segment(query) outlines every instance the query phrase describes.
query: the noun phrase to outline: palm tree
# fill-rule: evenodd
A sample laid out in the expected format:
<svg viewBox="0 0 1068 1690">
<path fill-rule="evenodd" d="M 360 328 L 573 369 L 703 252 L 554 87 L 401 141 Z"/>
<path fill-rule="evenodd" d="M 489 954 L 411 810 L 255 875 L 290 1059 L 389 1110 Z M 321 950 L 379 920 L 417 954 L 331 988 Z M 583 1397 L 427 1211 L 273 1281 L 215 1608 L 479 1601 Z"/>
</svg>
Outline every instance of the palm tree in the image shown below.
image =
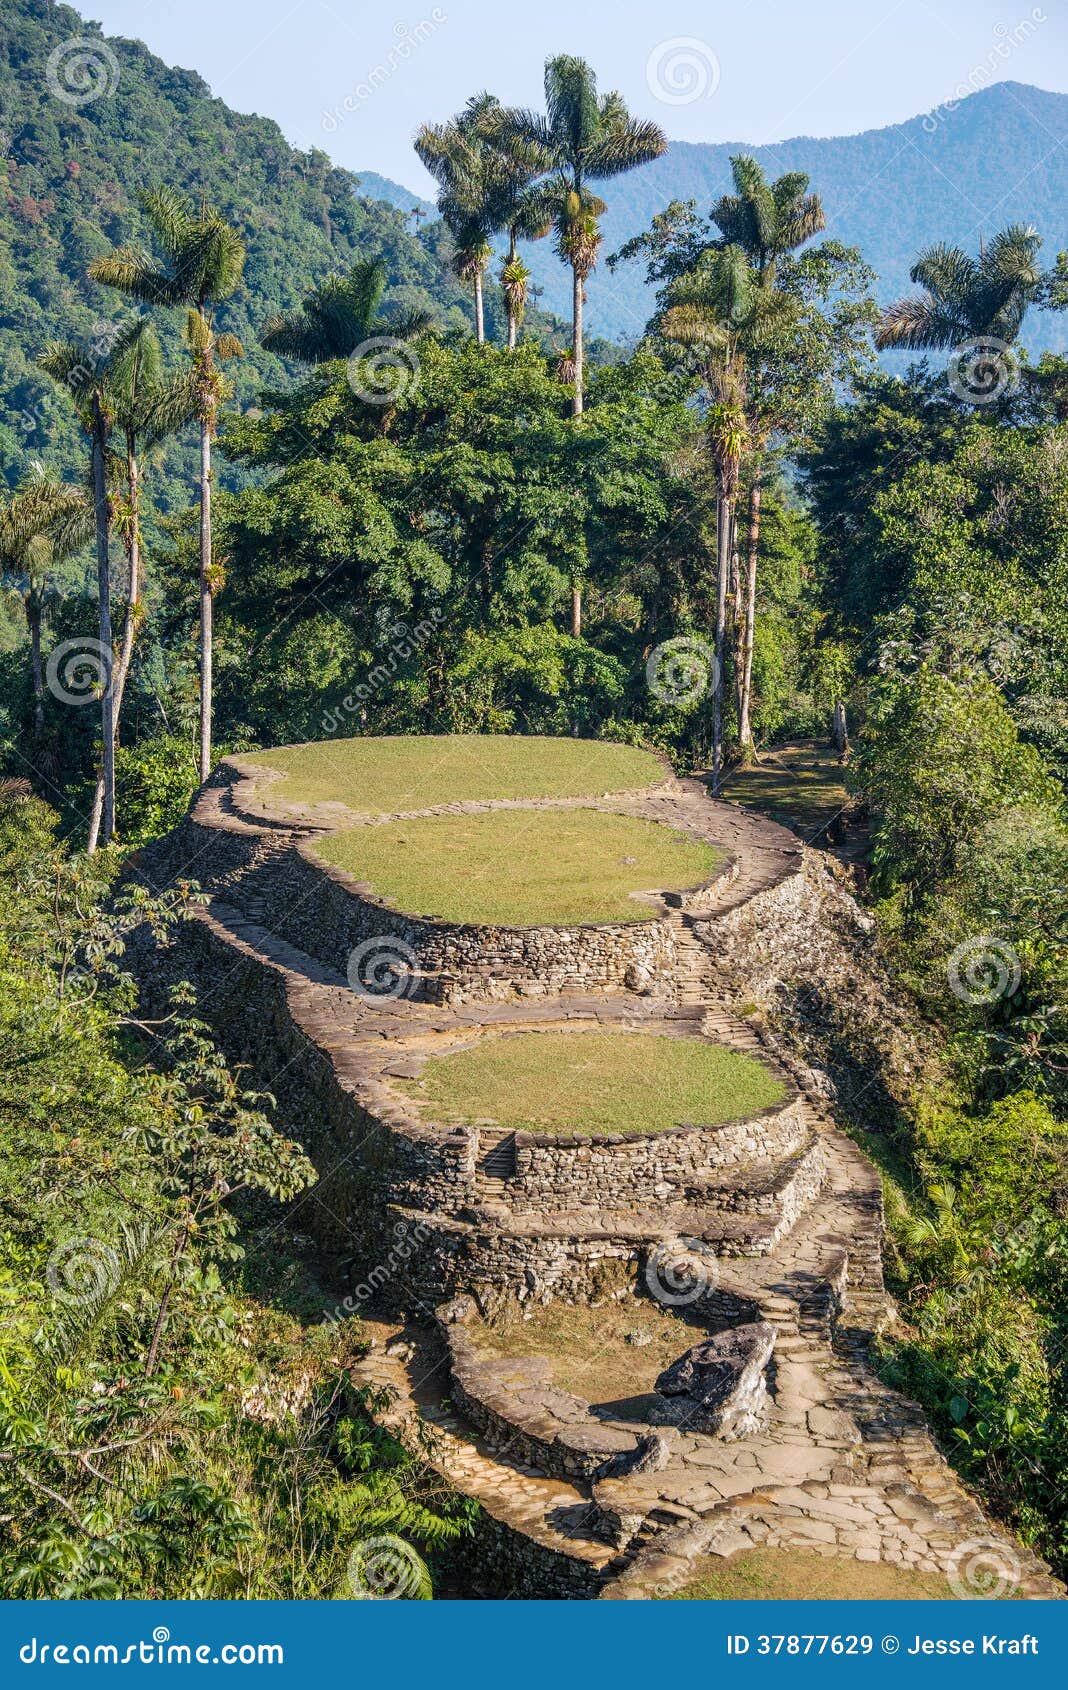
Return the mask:
<svg viewBox="0 0 1068 1690">
<path fill-rule="evenodd" d="M 544 154 L 548 176 L 539 186 L 538 201 L 555 226 L 558 253 L 573 271 L 573 311 L 574 415 L 582 415 L 584 375 L 583 312 L 586 280 L 594 267 L 601 241 L 597 220 L 605 208 L 587 184 L 618 176 L 663 154 L 668 140 L 656 124 L 632 118 L 618 92 L 598 96 L 595 75 L 586 60 L 561 54 L 546 61 L 544 79 L 546 114 L 522 111 L 507 113 L 502 127 L 518 141 Z"/>
<path fill-rule="evenodd" d="M 396 339 L 411 339 L 429 327 L 432 320 L 430 313 L 377 314 L 387 283 L 386 266 L 381 260 L 356 262 L 345 275 L 332 275 L 306 295 L 298 310 L 273 315 L 265 324 L 261 337 L 262 346 L 280 356 L 315 365 L 347 358 L 367 340 L 377 335 L 388 335 Z"/>
<path fill-rule="evenodd" d="M 723 766 L 723 693 L 726 637 L 728 569 L 733 546 L 734 508 L 743 457 L 748 444 L 748 402 L 745 331 L 763 303 L 766 292 L 740 245 L 707 248 L 693 269 L 671 283 L 658 326 L 664 338 L 693 349 L 701 360 L 702 381 L 710 402 L 706 415 L 706 435 L 716 474 L 717 518 L 717 607 L 713 688 L 713 743 L 712 792 L 720 791 Z"/>
<path fill-rule="evenodd" d="M 735 155 L 731 160 L 734 193 L 721 196 L 711 211 L 712 220 L 720 230 L 724 244 L 738 247 L 746 256 L 762 289 L 774 288 L 777 262 L 827 227 L 821 196 L 810 191 L 810 178 L 802 172 L 789 172 L 770 183 L 758 162 L 749 155 Z M 746 554 L 746 576 L 737 631 L 737 674 L 739 742 L 743 757 L 752 751 L 753 738 L 750 718 L 758 561 L 763 483 L 762 457 L 773 421 L 761 405 L 759 392 L 750 391 L 748 414 L 748 445 L 753 464 L 750 478 Z"/>
<path fill-rule="evenodd" d="M 200 780 L 208 780 L 211 764 L 213 623 L 213 599 L 217 583 L 212 554 L 211 480 L 211 443 L 216 433 L 219 407 L 231 390 L 218 364 L 244 353 L 237 336 L 214 331 L 216 306 L 232 294 L 241 280 L 246 249 L 239 233 L 215 210 L 203 207 L 198 216 L 184 198 L 165 188 L 142 195 L 141 203 L 165 258 L 161 263 L 141 249 L 123 248 L 90 264 L 90 277 L 148 304 L 187 308 L 185 337 L 192 361 L 192 388 L 200 434 L 200 557 L 199 580 L 200 636 Z"/>
<path fill-rule="evenodd" d="M 495 173 L 499 168 L 486 126 L 487 114 L 498 105 L 491 95 L 474 96 L 457 117 L 439 125 L 423 124 L 414 142 L 417 155 L 439 185 L 438 207 L 456 245 L 455 266 L 458 276 L 474 293 L 476 340 L 480 345 L 485 341 L 483 277 L 491 256 L 490 236 L 496 232 Z"/>
<path fill-rule="evenodd" d="M 93 525 L 92 510 L 80 488 L 56 481 L 39 470 L 0 504 L 0 574 L 22 602 L 30 637 L 31 681 L 34 700 L 34 734 L 39 739 L 44 725 L 44 686 L 42 660 L 42 625 L 51 589 L 50 572 L 64 558 L 80 548 L 90 538 Z"/>
<path fill-rule="evenodd" d="M 777 260 L 793 251 L 827 227 L 821 197 L 809 191 L 809 177 L 802 172 L 790 172 L 769 183 L 760 164 L 749 155 L 736 155 L 730 160 L 735 193 L 721 196 L 710 213 L 726 244 L 742 248 L 755 270 L 762 286 L 773 284 Z"/>
<path fill-rule="evenodd" d="M 981 244 L 979 259 L 974 259 L 960 249 L 939 244 L 922 251 L 909 276 L 923 291 L 896 301 L 886 308 L 875 335 L 877 348 L 943 349 L 976 337 L 991 337 L 1010 345 L 1016 339 L 1029 306 L 1035 298 L 1043 279 L 1037 257 L 1043 240 L 1032 226 L 1015 224 L 998 233 L 988 245 Z"/>
<path fill-rule="evenodd" d="M 476 101 L 479 128 L 489 144 L 489 211 L 495 232 L 506 232 L 509 239 L 508 253 L 503 262 L 500 279 L 507 313 L 507 347 L 514 351 L 527 302 L 530 272 L 518 255 L 518 239 L 541 240 L 552 228 L 552 217 L 534 185 L 538 177 L 550 168 L 552 160 L 546 150 L 518 132 L 511 121 L 511 115 L 494 97 L 483 94 Z"/>
<path fill-rule="evenodd" d="M 139 332 L 111 370 L 110 384 L 114 413 L 113 432 L 122 438 L 123 454 L 110 456 L 109 466 L 119 489 L 112 497 L 113 524 L 120 534 L 127 554 L 128 580 L 123 634 L 113 678 L 113 734 L 118 745 L 122 706 L 135 640 L 143 619 L 141 565 L 141 501 L 142 479 L 141 453 L 180 428 L 196 414 L 196 394 L 190 378 L 163 379 L 160 346 L 155 330 L 147 320 L 142 318 Z M 98 780 L 90 821 L 89 850 L 94 850 L 100 824 L 104 794 L 102 780 Z"/>
<path fill-rule="evenodd" d="M 99 649 L 105 672 L 101 700 L 101 762 L 103 842 L 110 843 L 115 827 L 113 653 L 111 619 L 111 575 L 109 546 L 112 512 L 107 483 L 107 451 L 115 419 L 113 379 L 117 366 L 127 357 L 131 344 L 144 330 L 144 321 L 139 319 L 121 329 L 109 352 L 101 355 L 74 342 L 50 342 L 38 360 L 40 367 L 70 394 L 91 445 L 91 468 L 96 541 Z"/>
</svg>

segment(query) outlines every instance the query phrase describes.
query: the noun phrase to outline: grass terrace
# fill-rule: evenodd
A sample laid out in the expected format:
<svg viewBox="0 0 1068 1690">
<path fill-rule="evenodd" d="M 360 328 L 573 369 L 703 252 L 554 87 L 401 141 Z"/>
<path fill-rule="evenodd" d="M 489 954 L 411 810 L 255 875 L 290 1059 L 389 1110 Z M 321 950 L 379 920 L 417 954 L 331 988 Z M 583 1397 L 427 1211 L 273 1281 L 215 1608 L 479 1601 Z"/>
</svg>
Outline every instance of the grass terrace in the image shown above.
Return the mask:
<svg viewBox="0 0 1068 1690">
<path fill-rule="evenodd" d="M 375 893 L 400 910 L 457 922 L 521 926 L 630 922 L 652 919 L 658 911 L 633 897 L 637 891 L 692 889 L 713 878 L 725 859 L 717 849 L 658 823 L 594 810 L 503 810 L 464 815 L 444 815 L 351 828 L 326 836 L 315 844 L 318 855 L 370 884 Z"/>
<path fill-rule="evenodd" d="M 611 1300 L 596 1308 L 555 1303 L 523 1309 L 500 1321 L 480 1323 L 472 1334 L 480 1350 L 503 1357 L 544 1356 L 551 1364 L 553 1383 L 597 1406 L 624 1403 L 652 1391 L 657 1375 L 692 1345 L 701 1342 L 708 1332 L 704 1324 L 686 1322 L 686 1311 L 668 1312 L 650 1299 Z"/>
<path fill-rule="evenodd" d="M 785 1100 L 785 1087 L 763 1063 L 747 1055 L 697 1039 L 653 1034 L 592 1031 L 579 1033 L 536 1032 L 484 1037 L 471 1047 L 429 1060 L 419 1080 L 404 1083 L 405 1092 L 432 1118 L 452 1123 L 493 1122 L 497 1126 L 539 1134 L 655 1134 L 687 1122 L 711 1126 L 752 1115 Z"/>
<path fill-rule="evenodd" d="M 954 1599 L 955 1594 L 945 1577 L 882 1563 L 866 1563 L 847 1558 L 768 1548 L 741 1552 L 724 1559 L 709 1556 L 693 1581 L 670 1593 L 668 1600 L 931 1600 Z"/>
<path fill-rule="evenodd" d="M 494 735 L 419 736 L 412 735 L 329 740 L 288 746 L 241 758 L 242 765 L 277 771 L 285 778 L 272 786 L 272 800 L 285 807 L 340 805 L 362 814 L 388 814 L 461 801 L 579 797 L 638 789 L 661 782 L 665 769 L 654 755 L 629 746 L 581 739 Z"/>
</svg>

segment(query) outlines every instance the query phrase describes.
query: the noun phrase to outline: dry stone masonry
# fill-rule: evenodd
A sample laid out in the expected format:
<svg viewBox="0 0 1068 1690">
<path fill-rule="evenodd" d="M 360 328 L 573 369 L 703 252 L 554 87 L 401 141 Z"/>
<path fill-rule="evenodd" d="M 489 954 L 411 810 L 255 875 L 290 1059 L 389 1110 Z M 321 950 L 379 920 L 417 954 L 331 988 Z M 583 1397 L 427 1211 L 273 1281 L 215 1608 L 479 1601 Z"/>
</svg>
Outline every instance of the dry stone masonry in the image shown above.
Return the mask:
<svg viewBox="0 0 1068 1690">
<path fill-rule="evenodd" d="M 282 811 L 264 771 L 226 761 L 181 828 L 142 855 L 137 871 L 154 887 L 194 878 L 208 898 L 164 949 L 142 934 L 139 967 L 146 1002 L 161 1001 L 169 981 L 188 977 L 231 1059 L 246 1062 L 320 1172 L 300 1219 L 347 1268 L 352 1289 L 336 1315 L 360 1314 L 372 1344 L 359 1380 L 390 1387 L 380 1412 L 399 1437 L 414 1439 L 453 1486 L 482 1502 L 481 1527 L 466 1551 L 471 1589 L 494 1595 L 620 1598 L 668 1594 L 732 1554 L 757 1547 L 888 1564 L 943 1576 L 964 1596 L 976 1555 L 1005 1567 L 1007 1588 L 1028 1596 L 1064 1595 L 1046 1569 L 981 1513 L 936 1448 L 919 1409 L 877 1381 L 868 1364 L 869 1344 L 892 1312 L 882 1285 L 880 1178 L 827 1110 L 848 1073 L 816 1026 L 811 1053 L 800 1033 L 781 1044 L 734 1006 L 788 999 L 792 979 L 813 1002 L 829 982 L 852 981 L 860 1038 L 894 1040 L 894 1019 L 861 962 L 865 917 L 785 828 L 709 799 L 702 782 L 669 778 L 645 792 L 554 801 L 662 821 L 726 852 L 725 869 L 700 892 L 658 896 L 648 922 L 525 929 L 448 924 L 397 911 L 313 853 L 324 830 L 399 818 Z M 754 1118 L 660 1133 L 553 1136 L 429 1122 L 400 1089 L 432 1057 L 520 1030 L 589 1030 L 707 1039 L 750 1053 L 779 1075 L 786 1101 Z M 565 1304 L 636 1308 L 650 1302 L 678 1317 L 678 1355 L 629 1400 L 594 1404 L 560 1387 L 550 1356 L 504 1353 L 486 1342 L 487 1325 Z M 399 971 L 377 973 L 377 996 L 351 975 L 354 951 L 394 946 Z M 485 803 L 438 806 L 447 812 L 540 806 Z"/>
</svg>

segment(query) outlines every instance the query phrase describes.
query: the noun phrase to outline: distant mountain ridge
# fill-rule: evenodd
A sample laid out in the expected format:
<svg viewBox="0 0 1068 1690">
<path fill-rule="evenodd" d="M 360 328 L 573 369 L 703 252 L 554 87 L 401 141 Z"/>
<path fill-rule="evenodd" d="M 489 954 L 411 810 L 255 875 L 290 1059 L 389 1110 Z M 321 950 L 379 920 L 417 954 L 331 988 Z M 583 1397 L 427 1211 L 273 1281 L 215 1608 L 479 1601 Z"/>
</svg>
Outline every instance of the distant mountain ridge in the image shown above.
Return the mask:
<svg viewBox="0 0 1068 1690">
<path fill-rule="evenodd" d="M 907 290 L 909 269 L 920 249 L 940 239 L 976 252 L 980 237 L 1016 221 L 1034 223 L 1045 240 L 1043 258 L 1049 265 L 1068 240 L 1068 95 L 1006 81 L 963 98 L 953 111 L 946 106 L 895 125 L 841 138 L 798 137 L 771 145 L 672 142 L 663 158 L 605 185 L 604 258 L 641 230 L 673 199 L 693 199 L 705 211 L 729 183 L 729 159 L 739 152 L 753 153 L 771 175 L 803 169 L 823 196 L 830 236 L 859 247 L 878 277 L 877 295 L 883 303 Z M 642 334 L 652 302 L 638 262 L 609 273 L 602 260 L 590 282 L 588 319 L 591 331 L 620 339 Z M 545 242 L 523 248 L 547 308 L 566 315 L 569 281 Z M 1068 317 L 1032 312 L 1022 337 L 1030 352 L 1068 347 Z M 395 204 L 394 191 L 413 201 L 419 197 L 379 176 L 376 190 Z"/>
</svg>

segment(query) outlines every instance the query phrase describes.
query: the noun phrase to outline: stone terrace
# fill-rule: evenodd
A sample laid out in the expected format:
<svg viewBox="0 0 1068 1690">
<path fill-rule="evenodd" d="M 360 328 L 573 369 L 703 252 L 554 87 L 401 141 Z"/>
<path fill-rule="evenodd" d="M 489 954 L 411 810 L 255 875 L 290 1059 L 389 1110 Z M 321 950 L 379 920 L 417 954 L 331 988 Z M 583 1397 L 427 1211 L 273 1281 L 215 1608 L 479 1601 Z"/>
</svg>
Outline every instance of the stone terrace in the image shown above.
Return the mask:
<svg viewBox="0 0 1068 1690">
<path fill-rule="evenodd" d="M 349 1312 L 363 1313 L 373 1345 L 358 1377 L 391 1388 L 383 1414 L 402 1436 L 431 1434 L 431 1459 L 455 1486 L 483 1502 L 483 1522 L 469 1551 L 471 1584 L 492 1594 L 639 1597 L 681 1586 L 711 1557 L 764 1545 L 944 1573 L 966 1595 L 977 1556 L 1005 1569 L 1005 1584 L 1027 1596 L 1063 1595 L 1044 1567 L 984 1517 L 935 1447 L 918 1408 L 878 1383 L 867 1366 L 868 1345 L 890 1313 L 881 1278 L 881 1191 L 877 1172 L 828 1115 L 817 1076 L 771 1047 L 755 1020 L 737 1017 L 719 962 L 742 915 L 749 937 L 799 927 L 813 870 L 796 838 L 780 826 L 710 800 L 701 782 L 668 779 L 645 793 L 555 801 L 660 820 L 726 850 L 727 867 L 698 893 L 659 896 L 651 921 L 626 926 L 517 929 L 459 927 L 393 911 L 347 875 L 316 860 L 312 847 L 324 828 L 398 819 L 286 814 L 271 808 L 269 783 L 226 763 L 182 828 L 143 856 L 139 871 L 151 885 L 194 877 L 210 896 L 171 948 L 142 958 L 146 997 L 172 977 L 190 977 L 231 1058 L 248 1062 L 321 1174 L 300 1219 L 353 1268 Z M 518 1029 L 578 1031 L 585 1027 L 703 1038 L 751 1053 L 784 1079 L 787 1101 L 755 1119 L 657 1134 L 551 1138 L 427 1122 L 393 1082 L 417 1075 L 427 1057 Z M 476 1318 L 551 1300 L 596 1304 L 650 1295 L 686 1306 L 678 1353 L 695 1342 L 694 1315 L 713 1333 L 740 1320 L 762 1319 L 776 1331 L 764 1424 L 735 1442 L 676 1426 L 658 1433 L 641 1402 L 598 1409 L 553 1385 L 546 1363 L 479 1355 Z M 379 946 L 402 960 L 402 991 L 375 998 L 348 985 L 351 954 Z M 535 801 L 437 806 L 450 811 L 543 807 Z M 686 1260 L 693 1284 L 676 1280 L 675 1259 Z"/>
</svg>

